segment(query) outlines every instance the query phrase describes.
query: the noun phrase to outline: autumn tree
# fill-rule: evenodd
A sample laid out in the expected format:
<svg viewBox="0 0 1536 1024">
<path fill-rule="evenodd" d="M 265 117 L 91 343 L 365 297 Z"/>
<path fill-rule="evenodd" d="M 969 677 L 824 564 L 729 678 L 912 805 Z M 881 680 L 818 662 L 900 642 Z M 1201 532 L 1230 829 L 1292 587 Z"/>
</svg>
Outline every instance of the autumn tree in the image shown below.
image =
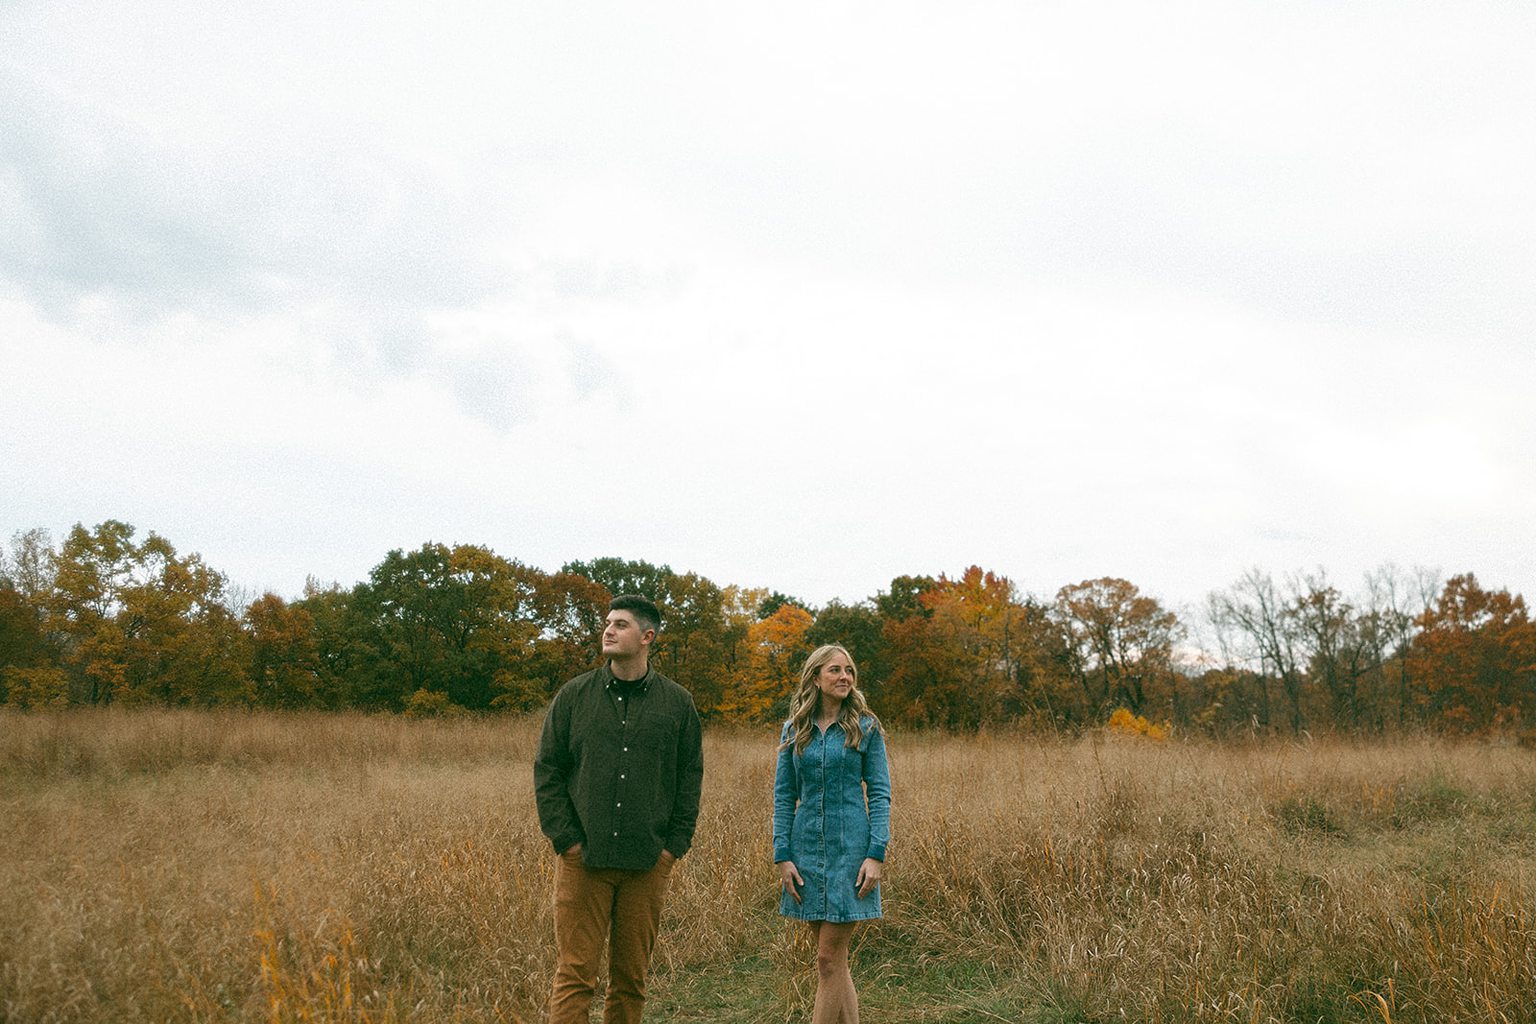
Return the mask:
<svg viewBox="0 0 1536 1024">
<path fill-rule="evenodd" d="M 41 528 L 14 533 L 9 552 L 0 551 L 0 702 L 23 708 L 63 707 L 73 700 L 70 676 L 61 665 L 64 636 L 56 630 L 58 623 L 49 617 L 54 590 L 55 553 L 49 533 Z"/>
<path fill-rule="evenodd" d="M 1504 590 L 1486 591 L 1470 573 L 1450 578 L 1433 607 L 1422 615 L 1421 631 L 1414 640 L 1410 657 L 1416 677 L 1423 681 L 1421 698 L 1426 718 L 1433 724 L 1457 731 L 1471 731 L 1531 721 L 1536 714 L 1536 624 L 1531 623 L 1523 597 Z"/>
<path fill-rule="evenodd" d="M 876 610 L 885 621 L 900 622 L 915 616 L 926 618 L 931 616 L 931 611 L 922 600 L 923 595 L 939 586 L 939 580 L 925 575 L 903 575 L 893 579 L 889 589 L 878 592 L 874 600 Z"/>
<path fill-rule="evenodd" d="M 1299 647 L 1309 678 L 1321 685 L 1329 700 L 1329 709 L 1334 726 L 1352 730 L 1360 727 L 1360 686 L 1379 663 L 1371 621 L 1359 614 L 1353 604 L 1328 582 L 1325 574 L 1320 570 L 1313 574 L 1306 574 L 1293 581 L 1289 610 L 1294 620 Z"/>
<path fill-rule="evenodd" d="M 89 531 L 77 523 L 53 558 L 53 587 L 46 604 L 51 631 L 60 638 L 61 660 L 70 677 L 73 699 L 88 703 L 242 703 L 249 699 L 241 630 L 223 600 L 226 578 L 204 564 L 198 555 L 179 556 L 170 542 L 154 533 L 135 543 L 133 526 L 110 519 Z"/>
<path fill-rule="evenodd" d="M 272 593 L 249 600 L 197 554 L 183 555 L 165 538 L 110 519 L 90 529 L 77 524 L 57 547 L 41 529 L 17 534 L 0 558 L 0 701 L 21 707 L 111 703 L 530 710 L 543 706 L 560 683 L 595 664 L 608 601 L 616 593 L 644 593 L 657 601 L 663 617 L 655 664 L 689 689 L 703 715 L 750 722 L 781 716 L 806 652 L 825 642 L 843 643 L 853 655 L 877 712 L 894 720 L 952 728 L 1034 720 L 1069 727 L 1100 722 L 1115 704 L 1142 715 L 1167 707 L 1179 721 L 1214 730 L 1330 722 L 1340 728 L 1380 729 L 1411 723 L 1470 733 L 1529 725 L 1536 712 L 1536 628 L 1520 595 L 1483 589 L 1469 573 L 1441 585 L 1432 573 L 1381 567 L 1354 596 L 1340 591 L 1320 572 L 1285 577 L 1283 584 L 1257 568 L 1209 598 L 1210 633 L 1196 644 L 1211 654 L 1198 673 L 1175 672 L 1172 651 L 1184 633 L 1173 613 L 1123 579 L 1105 577 L 1063 587 L 1049 604 L 1018 594 L 1008 579 L 972 565 L 958 577 L 901 575 L 869 601 L 812 609 L 777 590 L 720 585 L 698 574 L 615 557 L 570 563 L 551 575 L 474 545 L 426 544 L 414 552 L 392 551 L 355 587 L 309 582 L 292 602 Z"/>
<path fill-rule="evenodd" d="M 27 704 L 35 690 L 52 691 L 44 697 L 45 704 L 49 697 L 67 700 L 67 686 L 63 673 L 54 666 L 56 654 L 46 632 L 43 604 L 51 587 L 51 544 L 45 531 L 35 530 L 13 536 L 10 554 L 0 549 L 0 703 L 7 702 L 13 679 L 19 695 L 25 691 Z"/>
<path fill-rule="evenodd" d="M 324 666 L 317 639 L 314 616 L 302 603 L 291 604 L 275 594 L 267 593 L 248 605 L 242 618 L 250 640 L 250 676 L 255 704 L 282 708 L 335 707 L 340 696 Z"/>
<path fill-rule="evenodd" d="M 31 607 L 41 610 L 54 585 L 54 549 L 49 531 L 39 528 L 13 533 L 9 553 L 0 549 L 0 582 L 12 589 Z"/>
<path fill-rule="evenodd" d="M 1425 703 L 1417 698 L 1422 692 L 1414 674 L 1410 654 L 1413 642 L 1426 615 L 1433 606 L 1441 590 L 1439 575 L 1421 566 L 1407 573 L 1388 563 L 1366 576 L 1366 635 L 1377 651 L 1382 689 L 1376 714 L 1384 723 L 1389 717 L 1401 727 L 1415 720 Z"/>
<path fill-rule="evenodd" d="M 20 706 L 63 704 L 68 698 L 67 676 L 54 665 L 38 612 L 8 580 L 0 580 L 0 704 L 9 703 Z"/>
<path fill-rule="evenodd" d="M 50 627 L 60 639 L 62 666 L 70 677 L 72 699 L 85 703 L 110 703 L 123 684 L 120 662 L 110 655 L 122 645 L 116 625 L 121 591 L 127 584 L 136 555 L 131 525 L 110 519 L 89 532 L 78 523 L 67 536 L 58 554 L 52 558 L 54 585 L 47 598 L 46 606 Z"/>
<path fill-rule="evenodd" d="M 344 588 L 338 583 L 323 584 L 312 576 L 307 578 L 301 596 L 291 604 L 293 608 L 306 614 L 310 620 L 319 691 L 328 695 L 337 707 L 355 707 L 378 706 L 365 698 L 373 676 L 370 670 L 375 648 L 373 623 L 353 608 L 353 598 L 363 586 Z"/>
<path fill-rule="evenodd" d="M 0 578 L 0 667 L 17 666 L 30 667 L 49 661 L 49 650 L 39 610 L 30 604 L 9 581 Z"/>
<path fill-rule="evenodd" d="M 731 721 L 762 722 L 781 719 L 787 716 L 790 697 L 798 681 L 800 668 L 811 649 L 806 637 L 813 620 L 809 613 L 797 604 L 784 602 L 771 615 L 751 624 L 746 639 L 746 652 L 744 668 L 724 695 L 719 706 L 720 717 Z"/>
<path fill-rule="evenodd" d="M 563 571 L 552 575 L 534 577 L 533 617 L 539 632 L 534 644 L 534 656 L 528 667 L 528 678 L 537 681 L 539 704 L 553 696 L 554 690 L 566 680 L 594 666 L 600 657 L 600 636 L 606 622 L 607 607 L 612 596 L 606 587 L 579 574 Z M 511 701 L 502 701 L 499 706 L 506 706 Z"/>
<path fill-rule="evenodd" d="M 720 640 L 723 655 L 722 676 L 726 692 L 748 673 L 750 662 L 749 633 L 760 620 L 758 612 L 769 592 L 766 588 L 727 585 L 721 588 L 721 611 L 723 631 Z"/>
<path fill-rule="evenodd" d="M 239 622 L 227 604 L 227 577 L 206 565 L 198 555 L 179 556 L 169 541 L 151 532 L 140 547 L 139 573 L 122 594 L 129 672 L 123 698 L 142 703 L 205 704 L 248 704 L 251 698 L 245 666 L 247 658 Z"/>
<path fill-rule="evenodd" d="M 892 715 L 910 722 L 966 729 L 1006 719 L 1008 701 L 1018 692 L 1018 671 L 1026 643 L 1024 611 L 1010 580 L 972 565 L 956 580 L 941 575 L 932 585 L 909 586 L 910 577 L 893 581 L 892 595 L 900 593 L 902 598 L 887 601 L 887 606 L 909 612 L 903 618 L 887 620 L 885 634 L 891 669 L 886 694 L 893 704 Z M 917 607 L 912 607 L 904 598 L 914 595 Z"/>
<path fill-rule="evenodd" d="M 1087 706 L 1096 720 L 1103 720 L 1114 707 L 1126 707 L 1136 716 L 1147 713 L 1151 695 L 1160 696 L 1171 713 L 1175 679 L 1172 663 L 1173 646 L 1182 634 L 1177 617 L 1125 579 L 1105 577 L 1065 586 L 1058 593 L 1051 613 L 1063 631 L 1071 671 L 1082 689 Z"/>
</svg>

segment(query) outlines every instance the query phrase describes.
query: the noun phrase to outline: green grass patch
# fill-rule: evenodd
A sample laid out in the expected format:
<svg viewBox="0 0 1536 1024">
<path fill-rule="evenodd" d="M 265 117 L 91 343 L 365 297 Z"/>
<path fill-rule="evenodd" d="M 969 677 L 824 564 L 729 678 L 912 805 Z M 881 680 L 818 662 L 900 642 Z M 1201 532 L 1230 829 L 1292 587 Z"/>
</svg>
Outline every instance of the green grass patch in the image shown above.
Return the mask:
<svg viewBox="0 0 1536 1024">
<path fill-rule="evenodd" d="M 854 956 L 853 969 L 862 1018 L 897 1024 L 996 1024 L 999 1020 L 1027 1024 L 1062 1024 L 1087 1020 L 1082 1002 L 1065 993 L 1043 990 L 1028 972 L 1005 972 L 994 965 L 974 960 L 919 958 L 914 961 Z M 815 983 L 813 964 L 790 973 L 766 956 L 755 956 L 701 970 L 682 971 L 655 979 L 645 1018 L 660 1024 L 707 1022 L 714 1024 L 774 1024 L 809 1020 Z"/>
</svg>

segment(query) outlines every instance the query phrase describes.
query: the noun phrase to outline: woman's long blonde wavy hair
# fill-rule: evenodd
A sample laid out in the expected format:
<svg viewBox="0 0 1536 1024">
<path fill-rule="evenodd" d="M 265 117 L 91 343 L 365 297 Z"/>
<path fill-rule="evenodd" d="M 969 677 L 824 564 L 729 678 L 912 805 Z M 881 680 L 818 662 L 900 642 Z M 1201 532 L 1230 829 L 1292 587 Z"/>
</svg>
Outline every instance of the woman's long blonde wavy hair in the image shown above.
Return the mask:
<svg viewBox="0 0 1536 1024">
<path fill-rule="evenodd" d="M 807 658 L 802 668 L 798 686 L 791 700 L 790 711 L 790 734 L 781 745 L 780 750 L 792 745 L 796 754 L 802 753 L 812 738 L 814 722 L 820 710 L 821 692 L 814 683 L 823 666 L 838 654 L 844 655 L 853 671 L 855 683 L 841 705 L 837 721 L 842 726 L 848 747 L 857 748 L 862 744 L 865 719 L 869 721 L 872 730 L 879 731 L 881 727 L 878 720 L 870 710 L 864 695 L 857 685 L 858 674 L 851 655 L 842 645 L 828 644 L 817 648 Z"/>
</svg>

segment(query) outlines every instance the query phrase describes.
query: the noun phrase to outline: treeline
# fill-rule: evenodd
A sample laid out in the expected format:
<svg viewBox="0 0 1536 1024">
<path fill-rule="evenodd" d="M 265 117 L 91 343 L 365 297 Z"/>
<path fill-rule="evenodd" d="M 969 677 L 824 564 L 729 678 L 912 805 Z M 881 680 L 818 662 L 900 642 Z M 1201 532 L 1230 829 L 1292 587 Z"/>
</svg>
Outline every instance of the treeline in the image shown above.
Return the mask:
<svg viewBox="0 0 1536 1024">
<path fill-rule="evenodd" d="M 1430 574 L 1384 568 L 1368 576 L 1358 594 L 1345 594 L 1320 573 L 1279 579 L 1255 569 L 1182 618 L 1128 581 L 1107 577 L 1064 586 L 1049 600 L 1021 593 L 1007 578 L 974 566 L 955 576 L 901 576 L 866 601 L 815 608 L 776 591 L 718 584 L 697 574 L 615 557 L 570 563 L 551 574 L 474 545 L 425 544 L 415 551 L 392 551 L 355 587 L 309 583 L 298 598 L 233 593 L 225 576 L 153 532 L 138 541 L 133 526 L 110 520 L 90 529 L 77 525 L 58 545 L 41 529 L 19 533 L 0 557 L 0 702 L 21 708 L 123 704 L 390 710 L 418 714 L 538 709 L 564 680 L 596 664 L 597 640 L 611 594 L 637 592 L 655 597 L 665 616 L 655 664 L 692 691 L 703 716 L 716 721 L 759 722 L 781 718 L 801 659 L 817 644 L 839 641 L 853 652 L 874 708 L 894 722 L 962 729 L 993 725 L 1075 729 L 1104 723 L 1115 710 L 1201 732 L 1431 729 L 1464 733 L 1523 732 L 1536 713 L 1536 630 L 1521 596 L 1482 588 L 1471 574 L 1441 582 Z"/>
</svg>

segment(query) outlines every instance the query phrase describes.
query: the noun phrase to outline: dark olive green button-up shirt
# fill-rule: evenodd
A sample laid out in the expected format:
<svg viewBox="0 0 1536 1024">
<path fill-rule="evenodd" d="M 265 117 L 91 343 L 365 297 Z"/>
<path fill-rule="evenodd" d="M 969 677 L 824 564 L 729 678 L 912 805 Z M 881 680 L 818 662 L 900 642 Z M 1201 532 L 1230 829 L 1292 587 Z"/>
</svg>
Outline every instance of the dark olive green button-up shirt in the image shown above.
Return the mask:
<svg viewBox="0 0 1536 1024">
<path fill-rule="evenodd" d="M 643 870 L 653 867 L 664 848 L 680 859 L 689 849 L 696 826 L 703 771 L 701 726 L 689 691 L 652 669 L 623 703 L 611 689 L 612 673 L 606 665 L 568 681 L 557 693 L 546 715 L 533 771 L 540 827 L 558 853 L 582 843 L 584 863 L 589 867 Z"/>
</svg>

